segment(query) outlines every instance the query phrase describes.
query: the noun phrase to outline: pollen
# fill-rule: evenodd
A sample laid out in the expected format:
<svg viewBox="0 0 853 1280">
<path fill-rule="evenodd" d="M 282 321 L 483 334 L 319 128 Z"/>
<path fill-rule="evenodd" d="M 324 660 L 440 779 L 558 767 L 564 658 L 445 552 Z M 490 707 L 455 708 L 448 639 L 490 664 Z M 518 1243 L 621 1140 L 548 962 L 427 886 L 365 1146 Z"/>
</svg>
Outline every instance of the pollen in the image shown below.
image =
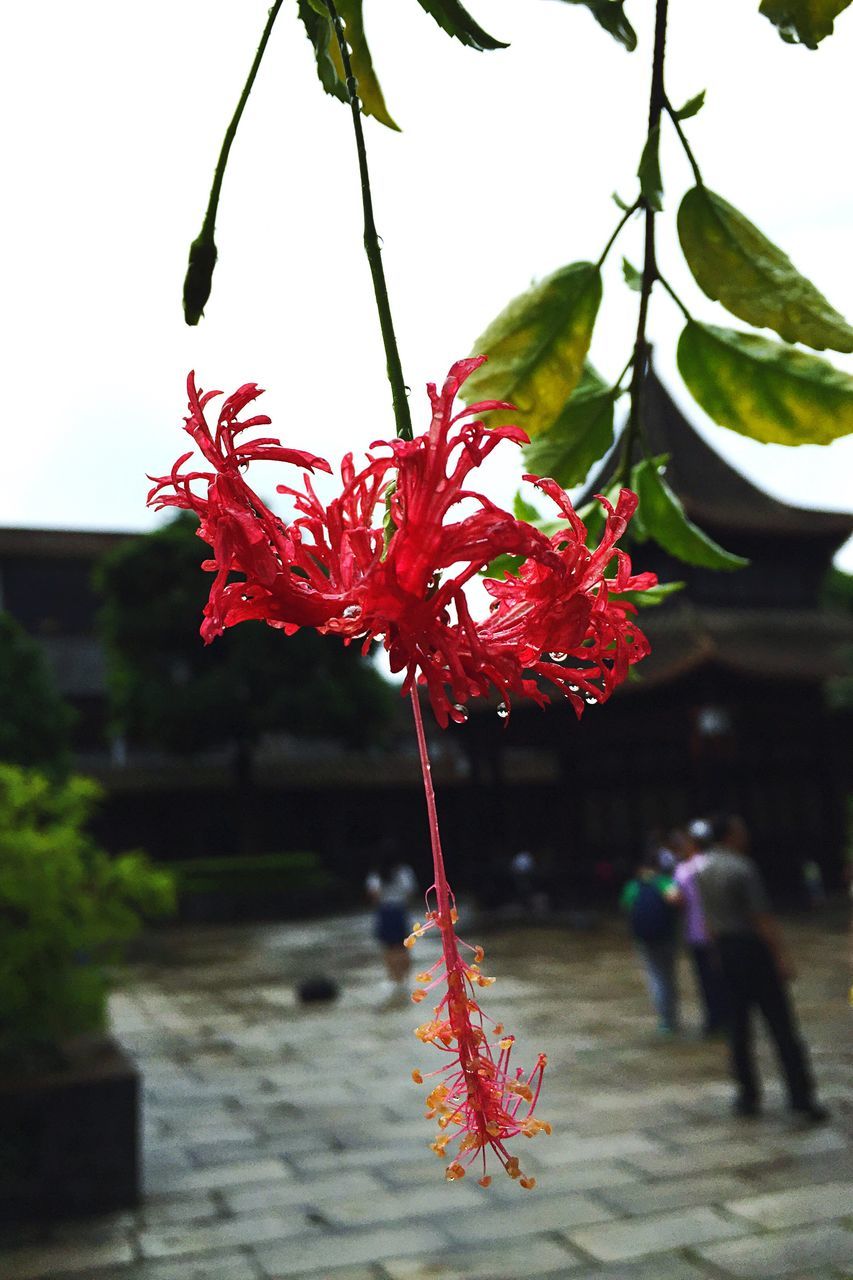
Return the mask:
<svg viewBox="0 0 853 1280">
<path fill-rule="evenodd" d="M 445 1178 L 449 1181 L 459 1180 L 465 1176 L 465 1168 L 458 1161 L 454 1161 L 449 1164 L 445 1170 Z"/>
<path fill-rule="evenodd" d="M 499 1040 L 499 1047 L 503 1050 L 508 1050 L 514 1045 L 514 1036 L 510 1035 Z"/>
<path fill-rule="evenodd" d="M 411 999 L 414 1003 L 418 1003 L 422 1001 L 426 998 L 426 992 L 420 988 L 411 993 Z"/>
<path fill-rule="evenodd" d="M 413 1081 L 417 1084 L 423 1084 L 424 1081 L 422 1073 L 417 1069 L 413 1069 L 411 1073 L 411 1077 Z"/>
<path fill-rule="evenodd" d="M 519 1185 L 526 1189 L 533 1189 L 536 1185 L 536 1181 L 535 1177 L 521 1177 L 519 1180 Z"/>
<path fill-rule="evenodd" d="M 415 981 L 422 983 L 428 983 L 431 979 L 432 975 L 428 970 L 423 972 L 419 973 L 415 976 Z"/>
<path fill-rule="evenodd" d="M 485 1188 L 490 1187 L 492 1180 L 491 1176 L 485 1175 L 478 1180 L 480 1185 Z"/>
</svg>

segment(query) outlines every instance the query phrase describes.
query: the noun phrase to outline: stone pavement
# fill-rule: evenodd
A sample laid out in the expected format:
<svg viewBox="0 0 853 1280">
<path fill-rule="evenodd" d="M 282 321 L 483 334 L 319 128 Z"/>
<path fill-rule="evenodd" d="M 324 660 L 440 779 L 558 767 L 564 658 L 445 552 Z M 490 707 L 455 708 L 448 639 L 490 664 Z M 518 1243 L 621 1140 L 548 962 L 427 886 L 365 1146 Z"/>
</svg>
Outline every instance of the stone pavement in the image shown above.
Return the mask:
<svg viewBox="0 0 853 1280">
<path fill-rule="evenodd" d="M 2 1280 L 461 1280 L 701 1280 L 784 1276 L 789 1280 L 821 1280 L 853 1274 L 849 1069 L 842 929 L 820 921 L 787 929 L 801 973 L 795 997 L 832 1123 L 810 1129 L 786 1115 L 767 1045 L 761 1050 L 767 1089 L 765 1117 L 747 1122 L 729 1117 L 724 1046 L 687 1034 L 675 1041 L 656 1040 L 637 963 L 618 921 L 574 933 L 563 927 L 484 929 L 471 923 L 463 932 L 486 945 L 485 971 L 498 975 L 483 1004 L 518 1036 L 518 1062 L 532 1064 L 539 1049 L 550 1055 L 540 1114 L 554 1123 L 554 1135 L 521 1142 L 522 1166 L 537 1177 L 538 1187 L 528 1193 L 502 1175 L 485 1191 L 471 1178 L 449 1185 L 427 1145 L 434 1127 L 422 1117 L 423 1091 L 410 1081 L 411 1068 L 431 1069 L 436 1053 L 413 1038 L 416 1007 L 376 1013 L 382 974 L 364 916 L 307 924 L 180 930 L 158 935 L 157 956 L 136 965 L 113 1002 L 113 1025 L 145 1073 L 146 1196 L 138 1211 L 40 1230 L 20 1227 L 0 1240 Z M 294 1000 L 293 982 L 317 971 L 331 972 L 344 986 L 334 1006 L 299 1008 Z M 681 971 L 688 1027 L 697 1023 L 687 963 Z M 436 946 L 426 937 L 414 951 L 417 968 L 430 964 Z"/>
</svg>

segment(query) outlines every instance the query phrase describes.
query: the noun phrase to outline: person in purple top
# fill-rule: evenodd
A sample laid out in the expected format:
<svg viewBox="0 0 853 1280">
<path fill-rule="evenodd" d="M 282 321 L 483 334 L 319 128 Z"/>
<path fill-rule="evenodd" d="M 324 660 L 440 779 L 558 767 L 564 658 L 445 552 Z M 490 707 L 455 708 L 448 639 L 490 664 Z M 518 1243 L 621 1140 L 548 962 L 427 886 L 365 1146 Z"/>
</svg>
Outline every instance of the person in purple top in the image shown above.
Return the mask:
<svg viewBox="0 0 853 1280">
<path fill-rule="evenodd" d="M 675 851 L 679 860 L 674 872 L 674 881 L 680 893 L 683 912 L 683 938 L 693 960 L 698 990 L 704 1011 L 703 1035 L 713 1036 L 723 1032 L 726 1022 L 726 1009 L 725 996 L 718 956 L 706 924 L 697 878 L 703 862 L 702 844 L 710 841 L 710 824 L 700 819 L 691 823 L 686 832 L 675 832 L 669 839 L 669 847 Z"/>
</svg>

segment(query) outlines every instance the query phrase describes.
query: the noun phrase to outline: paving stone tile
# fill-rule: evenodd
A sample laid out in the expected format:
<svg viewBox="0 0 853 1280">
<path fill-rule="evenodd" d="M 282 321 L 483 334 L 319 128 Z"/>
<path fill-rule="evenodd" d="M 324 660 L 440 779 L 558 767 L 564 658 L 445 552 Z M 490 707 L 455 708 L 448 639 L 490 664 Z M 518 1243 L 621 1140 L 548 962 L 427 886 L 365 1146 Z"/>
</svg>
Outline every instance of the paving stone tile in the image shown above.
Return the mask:
<svg viewBox="0 0 853 1280">
<path fill-rule="evenodd" d="M 217 1189 L 231 1186 L 292 1178 L 293 1174 L 280 1159 L 267 1159 L 258 1161 L 227 1164 L 165 1173 L 150 1185 L 150 1194 L 167 1195 L 176 1192 Z"/>
<path fill-rule="evenodd" d="M 606 1162 L 585 1164 L 570 1164 L 563 1167 L 551 1167 L 536 1173 L 537 1179 L 536 1195 L 546 1197 L 561 1192 L 595 1191 L 640 1185 L 640 1176 L 637 1171 L 627 1166 Z M 489 1199 L 499 1198 L 517 1204 L 520 1191 L 516 1183 L 504 1176 L 496 1176 L 487 1194 Z M 531 1163 L 525 1159 L 525 1165 Z"/>
<path fill-rule="evenodd" d="M 154 1199 L 146 1200 L 138 1213 L 139 1224 L 144 1227 L 152 1227 L 169 1224 L 199 1220 L 219 1216 L 219 1209 L 212 1194 L 205 1192 L 199 1192 L 180 1196 L 176 1195 L 158 1200 Z"/>
<path fill-rule="evenodd" d="M 567 1247 L 541 1237 L 533 1236 L 519 1244 L 505 1244 L 493 1249 L 486 1248 L 473 1250 L 456 1248 L 434 1253 L 427 1258 L 389 1259 L 383 1261 L 383 1270 L 391 1280 L 520 1280 L 536 1280 L 540 1277 L 574 1274 L 581 1261 Z"/>
<path fill-rule="evenodd" d="M 663 1145 L 633 1130 L 599 1137 L 577 1137 L 553 1139 L 538 1137 L 530 1150 L 543 1167 L 561 1167 L 568 1163 L 581 1163 L 613 1159 L 627 1159 L 634 1163 L 640 1163 L 640 1157 L 644 1162 L 667 1158 L 670 1154 Z"/>
<path fill-rule="evenodd" d="M 324 1214 L 330 1222 L 340 1226 L 364 1226 L 429 1217 L 441 1218 L 443 1224 L 446 1216 L 483 1208 L 483 1198 L 477 1185 L 451 1185 L 442 1178 L 440 1182 L 399 1192 L 385 1192 L 379 1196 L 365 1195 L 331 1201 L 324 1207 Z"/>
<path fill-rule="evenodd" d="M 853 1185 L 849 1181 L 796 1187 L 783 1192 L 741 1199 L 733 1199 L 725 1206 L 729 1211 L 771 1228 L 794 1227 L 836 1218 L 853 1217 Z"/>
<path fill-rule="evenodd" d="M 776 1153 L 772 1150 L 751 1142 L 716 1142 L 674 1151 L 663 1152 L 659 1150 L 652 1152 L 626 1153 L 625 1158 L 637 1168 L 652 1176 L 672 1178 L 695 1173 L 744 1167 L 753 1164 L 760 1164 L 773 1158 Z"/>
<path fill-rule="evenodd" d="M 695 1250 L 699 1257 L 734 1276 L 757 1280 L 764 1277 L 780 1276 L 817 1267 L 838 1268 L 846 1275 L 853 1271 L 853 1233 L 836 1225 L 824 1225 L 806 1230 L 766 1233 Z"/>
<path fill-rule="evenodd" d="M 185 1257 L 156 1260 L 147 1260 L 142 1264 L 103 1275 L 96 1275 L 95 1280 L 263 1280 L 263 1273 L 258 1262 L 246 1251 L 229 1251 Z"/>
<path fill-rule="evenodd" d="M 640 1262 L 627 1263 L 571 1273 L 571 1280 L 708 1280 L 708 1270 L 678 1255 L 661 1253 L 646 1257 Z"/>
<path fill-rule="evenodd" d="M 659 1252 L 664 1248 L 672 1249 L 745 1234 L 749 1231 L 742 1224 L 731 1221 L 712 1209 L 701 1207 L 681 1211 L 630 1219 L 568 1232 L 569 1240 L 597 1259 L 606 1262 L 635 1258 L 647 1253 Z"/>
<path fill-rule="evenodd" d="M 442 1248 L 442 1238 L 431 1225 L 401 1228 L 343 1232 L 339 1234 L 328 1233 L 319 1238 L 301 1237 L 279 1245 L 258 1247 L 255 1252 L 265 1275 L 270 1280 L 319 1271 L 324 1275 L 335 1267 L 380 1262 L 384 1259 L 431 1253 Z"/>
<path fill-rule="evenodd" d="M 90 1244 L 54 1243 L 41 1245 L 35 1244 L 6 1252 L 2 1258 L 2 1280 L 54 1280 L 58 1275 L 71 1274 L 81 1274 L 100 1278 L 105 1268 L 131 1262 L 136 1254 L 130 1242 L 125 1240 Z"/>
<path fill-rule="evenodd" d="M 509 1211 L 506 1202 L 492 1203 L 484 1196 L 485 1203 L 476 1213 L 458 1218 L 449 1218 L 441 1224 L 451 1239 L 463 1245 L 546 1231 L 570 1231 L 573 1227 L 586 1223 L 600 1223 L 614 1218 L 614 1214 L 601 1203 L 585 1195 L 543 1196 L 539 1189 L 528 1192 L 516 1185 L 518 1200 Z"/>
<path fill-rule="evenodd" d="M 237 1189 L 225 1189 L 219 1194 L 230 1213 L 237 1214 L 250 1213 L 263 1210 L 284 1210 L 291 1206 L 323 1206 L 332 1201 L 343 1201 L 352 1197 L 363 1197 L 375 1202 L 389 1195 L 387 1188 L 376 1177 L 365 1171 L 350 1170 L 329 1177 L 310 1179 L 296 1179 L 290 1182 L 278 1182 Z"/>
<path fill-rule="evenodd" d="M 168 1228 L 148 1229 L 139 1233 L 138 1242 L 144 1256 L 158 1258 L 205 1252 L 217 1249 L 253 1245 L 260 1241 L 282 1239 L 312 1230 L 312 1225 L 304 1213 L 295 1210 L 288 1215 L 281 1214 L 252 1215 L 219 1220 L 214 1222 L 184 1224 Z"/>
<path fill-rule="evenodd" d="M 603 1186 L 599 1194 L 606 1204 L 625 1213 L 639 1215 L 679 1208 L 708 1205 L 722 1205 L 724 1201 L 749 1193 L 749 1184 L 739 1177 L 729 1174 L 713 1174 L 704 1176 L 686 1177 L 672 1181 L 634 1181 L 622 1186 L 615 1185 Z"/>
</svg>

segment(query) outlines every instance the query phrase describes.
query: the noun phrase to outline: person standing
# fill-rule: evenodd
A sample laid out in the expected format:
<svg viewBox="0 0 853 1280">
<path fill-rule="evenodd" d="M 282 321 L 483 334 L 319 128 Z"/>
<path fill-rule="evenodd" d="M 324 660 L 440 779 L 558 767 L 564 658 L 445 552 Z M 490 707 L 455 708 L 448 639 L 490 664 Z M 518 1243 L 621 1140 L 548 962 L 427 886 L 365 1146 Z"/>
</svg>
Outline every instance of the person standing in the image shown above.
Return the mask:
<svg viewBox="0 0 853 1280">
<path fill-rule="evenodd" d="M 669 847 L 675 850 L 679 860 L 674 872 L 674 881 L 680 893 L 683 912 L 683 937 L 693 962 L 697 986 L 704 1012 L 703 1031 L 704 1036 L 713 1036 L 723 1030 L 726 1022 L 725 997 L 719 959 L 707 927 L 697 878 L 703 862 L 702 846 L 710 844 L 710 824 L 702 818 L 691 823 L 686 832 L 674 832 L 668 840 Z"/>
<path fill-rule="evenodd" d="M 805 1049 L 798 1032 L 786 985 L 795 975 L 784 949 L 777 923 L 770 912 L 762 880 L 748 853 L 748 832 L 742 819 L 729 813 L 710 820 L 708 846 L 696 875 L 706 922 L 718 950 L 728 1013 L 728 1032 L 732 1071 L 738 1089 L 733 1106 L 735 1113 L 749 1118 L 760 1112 L 760 1086 L 753 1055 L 751 1018 L 754 1009 L 760 1009 L 773 1040 L 787 1087 L 790 1109 L 815 1123 L 827 1118 L 828 1112 L 815 1101 L 815 1088 Z"/>
<path fill-rule="evenodd" d="M 391 1008 L 408 999 L 407 982 L 411 962 L 410 953 L 403 944 L 410 931 L 409 902 L 419 888 L 412 868 L 402 863 L 398 863 L 391 857 L 384 857 L 377 870 L 371 871 L 366 880 L 365 888 L 368 896 L 375 905 L 374 935 L 382 947 L 386 969 L 391 986 L 381 1008 Z"/>
<path fill-rule="evenodd" d="M 679 894 L 671 877 L 660 872 L 652 865 L 651 858 L 640 864 L 634 877 L 624 886 L 619 905 L 628 913 L 631 930 L 644 964 L 650 998 L 658 1018 L 658 1031 L 669 1036 L 678 1030 L 678 994 L 676 968 L 677 954 L 677 908 Z"/>
</svg>

